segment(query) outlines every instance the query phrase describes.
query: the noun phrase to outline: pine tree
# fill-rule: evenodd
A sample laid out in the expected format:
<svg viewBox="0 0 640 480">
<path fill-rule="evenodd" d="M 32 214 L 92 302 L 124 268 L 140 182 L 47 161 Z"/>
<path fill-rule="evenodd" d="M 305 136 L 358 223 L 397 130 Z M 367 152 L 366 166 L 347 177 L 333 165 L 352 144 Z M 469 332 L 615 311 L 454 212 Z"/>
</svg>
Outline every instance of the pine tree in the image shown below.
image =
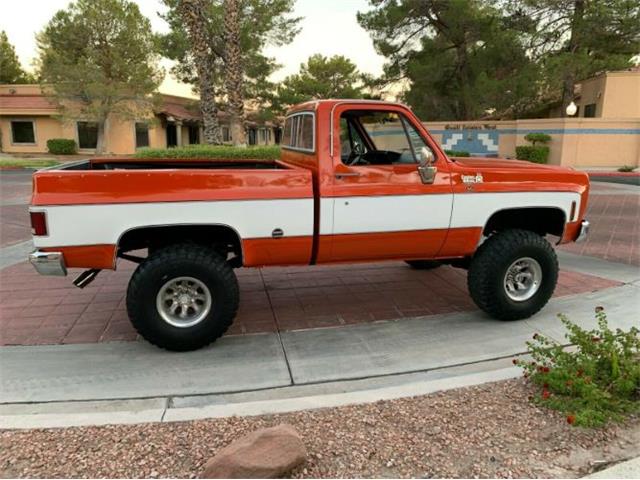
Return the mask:
<svg viewBox="0 0 640 480">
<path fill-rule="evenodd" d="M 38 68 L 43 91 L 55 101 L 65 117 L 96 122 L 98 127 L 97 154 L 108 150 L 105 133 L 112 117 L 131 118 L 151 117 L 156 103 L 154 94 L 164 74 L 157 66 L 156 44 L 149 20 L 141 14 L 136 4 L 127 0 L 78 0 L 69 5 L 67 9 L 58 11 L 37 38 L 39 53 Z"/>
<path fill-rule="evenodd" d="M 13 45 L 9 42 L 8 37 L 5 31 L 0 31 L 0 84 L 9 84 L 34 83 L 33 77 L 23 70 L 16 53 Z"/>
</svg>

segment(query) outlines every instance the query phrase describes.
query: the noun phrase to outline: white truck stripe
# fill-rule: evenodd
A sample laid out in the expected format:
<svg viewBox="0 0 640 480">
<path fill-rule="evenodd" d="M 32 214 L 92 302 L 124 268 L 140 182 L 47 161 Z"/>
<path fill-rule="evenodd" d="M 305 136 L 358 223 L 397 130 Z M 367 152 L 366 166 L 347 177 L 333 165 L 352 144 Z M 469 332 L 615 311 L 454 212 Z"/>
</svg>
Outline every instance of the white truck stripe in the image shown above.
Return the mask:
<svg viewBox="0 0 640 480">
<path fill-rule="evenodd" d="M 116 244 L 123 233 L 134 228 L 149 226 L 200 224 L 212 224 L 227 225 L 235 229 L 242 239 L 271 237 L 273 229 L 281 228 L 287 237 L 313 235 L 313 199 L 280 199 L 276 200 L 250 200 L 152 203 L 141 203 L 32 207 L 32 211 L 46 211 L 49 235 L 45 237 L 34 237 L 35 247 L 91 245 L 98 244 Z"/>
<path fill-rule="evenodd" d="M 203 224 L 231 226 L 243 239 L 271 237 L 273 229 L 282 228 L 286 237 L 313 235 L 313 199 L 278 199 L 268 200 L 142 203 L 31 207 L 32 211 L 46 211 L 49 236 L 33 238 L 36 247 L 70 246 L 104 244 L 116 244 L 121 235 L 131 229 L 148 226 Z M 580 208 L 580 194 L 571 192 L 508 192 L 504 193 L 478 193 L 419 195 L 334 197 L 321 199 L 320 235 L 366 233 L 471 227 L 483 227 L 493 213 L 504 209 L 534 207 L 552 207 L 562 209 L 569 219 L 572 201 Z"/>
</svg>

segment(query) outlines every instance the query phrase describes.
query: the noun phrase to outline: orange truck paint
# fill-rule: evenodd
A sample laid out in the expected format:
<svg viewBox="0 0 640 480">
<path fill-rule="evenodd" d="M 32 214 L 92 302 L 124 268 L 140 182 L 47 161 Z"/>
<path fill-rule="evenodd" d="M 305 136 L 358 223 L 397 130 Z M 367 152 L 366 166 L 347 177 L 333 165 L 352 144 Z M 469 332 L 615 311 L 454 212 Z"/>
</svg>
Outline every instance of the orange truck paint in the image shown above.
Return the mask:
<svg viewBox="0 0 640 480">
<path fill-rule="evenodd" d="M 483 194 L 492 195 L 495 211 L 512 208 L 514 197 L 520 202 L 529 195 L 553 200 L 555 194 L 573 194 L 580 205 L 574 219 L 567 218 L 560 243 L 576 240 L 586 210 L 589 187 L 588 175 L 568 169 L 508 160 L 477 158 L 450 159 L 407 106 L 379 101 L 325 100 L 296 105 L 289 113 L 311 112 L 315 117 L 315 151 L 305 152 L 283 148 L 280 162 L 262 162 L 275 168 L 259 168 L 259 160 L 229 160 L 224 163 L 246 164 L 246 168 L 210 168 L 210 159 L 188 159 L 188 167 L 172 167 L 176 160 L 140 160 L 128 158 L 99 158 L 91 160 L 90 169 L 48 169 L 34 174 L 31 210 L 49 212 L 49 238 L 34 237 L 34 242 L 41 251 L 62 251 L 67 267 L 115 269 L 119 240 L 125 232 L 138 226 L 153 227 L 200 224 L 230 227 L 241 237 L 243 264 L 250 267 L 272 265 L 297 265 L 357 261 L 430 258 L 451 259 L 472 256 L 482 239 L 485 219 L 474 225 L 472 209 L 484 202 Z M 437 172 L 433 184 L 423 184 L 415 164 L 348 166 L 341 161 L 340 114 L 350 110 L 385 111 L 403 116 L 434 153 Z M 428 229 L 418 225 L 397 230 L 383 224 L 385 214 L 399 223 L 415 214 L 410 207 L 421 199 L 441 203 L 446 211 L 435 209 L 425 215 L 444 219 Z M 369 205 L 405 205 L 408 210 L 392 213 L 364 206 L 357 220 L 379 226 L 367 231 L 354 224 L 353 231 L 337 232 L 338 214 L 349 214 L 349 207 L 364 200 Z M 186 217 L 205 218 L 208 210 L 227 213 L 240 204 L 248 208 L 222 222 L 212 212 L 210 220 L 190 220 Z M 149 163 L 150 168 L 125 169 L 129 162 Z M 287 224 L 282 238 L 275 238 L 270 234 L 282 225 Z M 110 222 L 121 230 L 100 236 Z M 95 226 L 89 228 L 82 219 L 98 215 Z M 163 218 L 163 205 L 167 214 L 180 211 L 179 217 Z M 272 214 L 278 218 L 270 224 L 267 216 Z M 534 198 L 528 206 L 539 206 Z M 241 228 L 234 224 L 234 219 L 243 224 Z M 104 170 L 109 163 L 115 168 Z"/>
<path fill-rule="evenodd" d="M 251 239 L 243 240 L 243 256 L 245 265 L 257 266 L 279 265 L 287 266 L 292 265 L 307 265 L 310 263 L 313 240 L 313 236 L 304 236 L 300 237 L 280 238 L 269 238 Z"/>
<path fill-rule="evenodd" d="M 74 246 L 51 248 L 43 248 L 42 251 L 55 251 L 62 252 L 64 257 L 67 268 L 85 268 L 108 269 L 115 269 L 116 261 L 116 245 L 90 245 L 88 246 Z"/>
</svg>

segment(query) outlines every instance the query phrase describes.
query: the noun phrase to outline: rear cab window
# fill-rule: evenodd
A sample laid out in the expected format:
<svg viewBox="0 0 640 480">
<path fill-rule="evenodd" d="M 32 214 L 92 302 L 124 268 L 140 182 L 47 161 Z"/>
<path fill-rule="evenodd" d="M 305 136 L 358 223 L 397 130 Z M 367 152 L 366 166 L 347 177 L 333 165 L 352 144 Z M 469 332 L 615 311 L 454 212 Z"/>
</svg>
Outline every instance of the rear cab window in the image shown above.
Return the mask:
<svg viewBox="0 0 640 480">
<path fill-rule="evenodd" d="M 309 153 L 315 152 L 315 116 L 313 112 L 298 112 L 286 117 L 283 131 L 283 135 L 281 144 L 282 148 Z"/>
</svg>

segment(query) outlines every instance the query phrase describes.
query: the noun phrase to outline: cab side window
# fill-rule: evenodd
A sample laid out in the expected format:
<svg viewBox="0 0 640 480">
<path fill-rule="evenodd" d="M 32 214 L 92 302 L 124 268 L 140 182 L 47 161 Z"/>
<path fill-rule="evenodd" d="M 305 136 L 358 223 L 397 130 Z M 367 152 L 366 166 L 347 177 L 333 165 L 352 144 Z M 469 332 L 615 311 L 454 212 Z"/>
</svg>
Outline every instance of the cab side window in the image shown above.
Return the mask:
<svg viewBox="0 0 640 480">
<path fill-rule="evenodd" d="M 416 129 L 401 115 L 395 112 L 375 111 L 370 110 L 354 111 L 350 110 L 342 114 L 340 123 L 341 153 L 342 163 L 351 166 L 413 164 L 420 162 L 423 148 L 429 148 Z"/>
</svg>

